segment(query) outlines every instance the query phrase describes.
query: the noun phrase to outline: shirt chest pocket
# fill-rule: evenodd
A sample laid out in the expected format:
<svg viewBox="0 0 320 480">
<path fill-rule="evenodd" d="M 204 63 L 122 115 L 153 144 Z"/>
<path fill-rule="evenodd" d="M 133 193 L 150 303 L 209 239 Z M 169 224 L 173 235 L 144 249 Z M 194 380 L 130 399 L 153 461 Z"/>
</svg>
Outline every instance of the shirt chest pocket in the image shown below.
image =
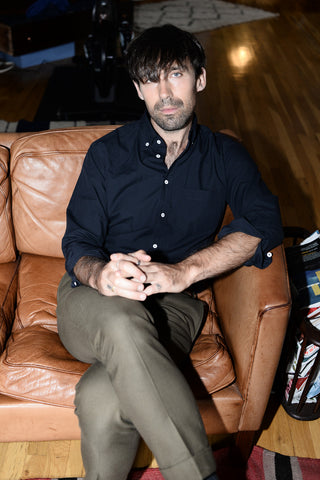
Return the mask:
<svg viewBox="0 0 320 480">
<path fill-rule="evenodd" d="M 177 228 L 184 230 L 186 234 L 194 233 L 198 235 L 202 232 L 205 234 L 212 233 L 216 229 L 225 210 L 225 201 L 223 192 L 195 189 L 190 189 L 178 187 L 172 196 L 170 204 L 170 210 L 173 221 Z"/>
</svg>

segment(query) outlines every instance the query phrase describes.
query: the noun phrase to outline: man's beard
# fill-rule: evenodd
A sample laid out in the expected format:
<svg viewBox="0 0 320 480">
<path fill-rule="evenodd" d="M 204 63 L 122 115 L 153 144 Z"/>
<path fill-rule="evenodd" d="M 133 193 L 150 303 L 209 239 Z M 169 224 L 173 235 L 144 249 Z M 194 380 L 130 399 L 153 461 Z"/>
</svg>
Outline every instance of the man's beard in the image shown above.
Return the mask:
<svg viewBox="0 0 320 480">
<path fill-rule="evenodd" d="M 150 115 L 153 121 L 161 128 L 166 131 L 173 131 L 182 129 L 188 125 L 191 121 L 193 116 L 194 110 L 193 106 L 189 106 L 183 109 L 184 105 L 183 101 L 179 99 L 166 99 L 157 103 L 156 103 L 152 112 Z M 181 109 L 171 115 L 166 115 L 161 113 L 161 109 L 175 107 Z"/>
</svg>

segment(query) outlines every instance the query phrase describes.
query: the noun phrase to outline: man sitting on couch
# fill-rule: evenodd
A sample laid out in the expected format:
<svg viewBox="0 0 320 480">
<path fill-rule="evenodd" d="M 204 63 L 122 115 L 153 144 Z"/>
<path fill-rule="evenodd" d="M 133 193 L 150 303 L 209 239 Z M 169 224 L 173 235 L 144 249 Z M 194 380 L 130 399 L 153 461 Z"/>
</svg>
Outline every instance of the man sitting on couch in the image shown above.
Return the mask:
<svg viewBox="0 0 320 480">
<path fill-rule="evenodd" d="M 195 400 L 179 366 L 188 355 L 201 328 L 207 311 L 205 303 L 196 298 L 197 283 L 220 275 L 244 264 L 265 268 L 273 261 L 270 250 L 282 242 L 282 230 L 277 200 L 265 186 L 255 165 L 242 145 L 232 138 L 199 125 L 194 114 L 197 93 L 206 87 L 205 56 L 201 45 L 192 35 L 173 26 L 168 25 L 147 30 L 134 40 L 128 50 L 128 67 L 139 96 L 145 103 L 147 111 L 139 121 L 127 124 L 93 143 L 87 154 L 67 211 L 67 229 L 62 242 L 67 271 L 60 284 L 58 292 L 58 328 L 62 343 L 77 359 L 92 364 L 77 385 L 75 403 L 82 434 L 82 452 L 87 480 L 125 480 L 133 463 L 141 436 L 152 451 L 166 480 L 190 480 L 217 479 L 215 463 Z M 235 219 L 222 229 L 216 242 L 215 237 L 221 226 L 226 204 L 230 205 Z"/>
</svg>

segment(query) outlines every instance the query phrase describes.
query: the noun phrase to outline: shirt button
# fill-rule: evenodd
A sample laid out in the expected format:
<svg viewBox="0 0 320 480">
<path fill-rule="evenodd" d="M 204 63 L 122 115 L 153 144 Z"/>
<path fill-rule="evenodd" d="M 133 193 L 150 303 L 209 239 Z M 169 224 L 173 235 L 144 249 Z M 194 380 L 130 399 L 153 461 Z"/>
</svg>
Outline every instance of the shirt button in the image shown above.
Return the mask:
<svg viewBox="0 0 320 480">
<path fill-rule="evenodd" d="M 161 144 L 161 140 L 159 138 L 157 141 L 157 144 L 161 145 L 159 144 Z"/>
<path fill-rule="evenodd" d="M 163 218 L 167 215 L 163 212 L 161 214 L 162 219 Z"/>
<path fill-rule="evenodd" d="M 158 247 L 158 246 L 155 242 L 153 245 L 154 250 L 155 249 L 159 248 Z"/>
<path fill-rule="evenodd" d="M 157 159 L 161 158 L 161 155 L 160 154 L 156 154 L 156 158 L 159 158 Z"/>
<path fill-rule="evenodd" d="M 146 142 L 145 145 L 147 147 L 151 144 L 148 142 Z"/>
<path fill-rule="evenodd" d="M 267 255 L 268 258 L 271 258 L 273 256 L 272 252 L 268 252 Z"/>
<path fill-rule="evenodd" d="M 169 183 L 169 182 L 166 178 L 164 181 L 164 184 L 168 185 Z"/>
</svg>

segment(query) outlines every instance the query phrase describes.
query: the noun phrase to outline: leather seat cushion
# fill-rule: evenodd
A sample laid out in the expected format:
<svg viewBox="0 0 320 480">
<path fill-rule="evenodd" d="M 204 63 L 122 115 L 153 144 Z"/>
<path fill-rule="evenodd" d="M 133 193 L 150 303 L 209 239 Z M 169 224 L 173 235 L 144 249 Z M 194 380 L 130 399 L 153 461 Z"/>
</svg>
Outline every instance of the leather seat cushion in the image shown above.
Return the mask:
<svg viewBox="0 0 320 480">
<path fill-rule="evenodd" d="M 18 302 L 13 330 L 0 360 L 0 393 L 22 399 L 60 406 L 73 407 L 75 387 L 81 376 L 89 366 L 74 359 L 65 349 L 61 343 L 57 332 L 56 313 L 56 295 L 59 282 L 64 273 L 64 259 L 45 257 L 29 254 L 22 254 L 19 272 Z M 216 317 L 211 307 L 204 328 L 195 345 L 191 355 L 193 365 L 192 369 L 193 386 L 196 396 L 202 397 L 219 390 L 233 382 L 234 374 L 231 360 L 226 348 L 219 328 L 216 322 Z M 210 290 L 204 294 L 210 304 Z"/>
<path fill-rule="evenodd" d="M 61 343 L 57 333 L 40 326 L 35 325 L 27 327 L 12 334 L 9 340 L 5 351 L 1 359 L 0 374 L 0 392 L 16 398 L 25 399 L 58 406 L 73 406 L 73 402 L 75 385 L 89 366 L 74 359 L 65 349 Z"/>
</svg>

